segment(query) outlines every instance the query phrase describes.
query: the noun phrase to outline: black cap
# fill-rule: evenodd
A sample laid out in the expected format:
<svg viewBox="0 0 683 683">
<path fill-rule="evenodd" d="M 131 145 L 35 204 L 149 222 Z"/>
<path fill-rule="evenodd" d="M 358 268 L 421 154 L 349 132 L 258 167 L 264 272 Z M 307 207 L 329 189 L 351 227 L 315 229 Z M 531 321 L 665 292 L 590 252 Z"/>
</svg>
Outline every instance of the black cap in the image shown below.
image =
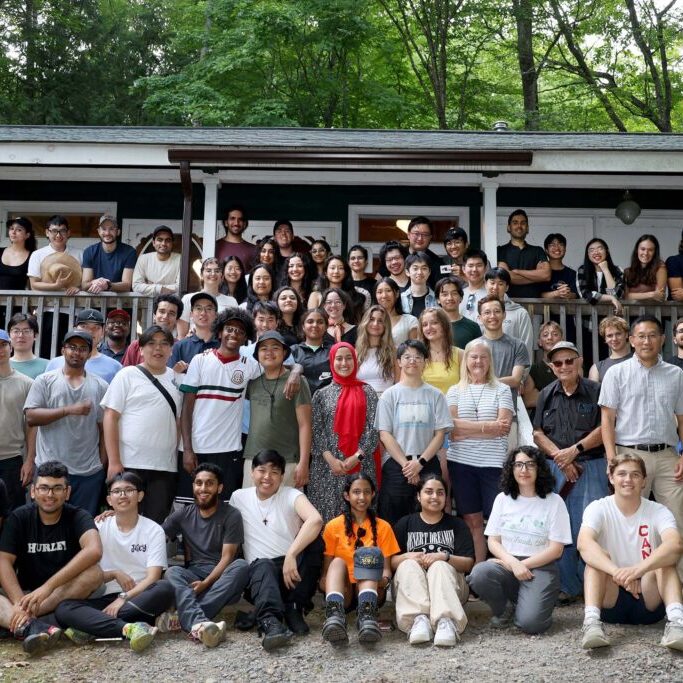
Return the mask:
<svg viewBox="0 0 683 683">
<path fill-rule="evenodd" d="M 214 305 L 217 311 L 218 307 L 217 301 L 215 297 L 209 293 L 205 292 L 198 292 L 191 296 L 190 302 L 190 306 L 193 307 L 196 301 L 203 299 L 211 301 Z"/>
<path fill-rule="evenodd" d="M 160 225 L 155 228 L 152 234 L 153 238 L 157 238 L 155 237 L 161 232 L 165 232 L 169 233 L 173 238 L 174 236 L 173 229 L 165 225 Z"/>
<path fill-rule="evenodd" d="M 70 340 L 74 338 L 78 338 L 86 342 L 86 343 L 91 351 L 93 347 L 93 339 L 91 335 L 86 331 L 82 330 L 72 330 L 67 333 L 64 337 L 62 343 L 64 345 Z"/>
<path fill-rule="evenodd" d="M 283 346 L 285 352 L 284 355 L 284 359 L 288 358 L 291 352 L 290 348 L 289 348 L 281 334 L 275 330 L 271 330 L 264 333 L 258 340 L 255 346 L 254 352 L 254 356 L 258 359 L 258 353 L 261 343 L 270 340 L 275 340 Z"/>
<path fill-rule="evenodd" d="M 105 322 L 104 316 L 98 309 L 86 308 L 77 313 L 75 319 L 75 325 L 82 323 L 95 323 L 104 326 Z"/>
</svg>

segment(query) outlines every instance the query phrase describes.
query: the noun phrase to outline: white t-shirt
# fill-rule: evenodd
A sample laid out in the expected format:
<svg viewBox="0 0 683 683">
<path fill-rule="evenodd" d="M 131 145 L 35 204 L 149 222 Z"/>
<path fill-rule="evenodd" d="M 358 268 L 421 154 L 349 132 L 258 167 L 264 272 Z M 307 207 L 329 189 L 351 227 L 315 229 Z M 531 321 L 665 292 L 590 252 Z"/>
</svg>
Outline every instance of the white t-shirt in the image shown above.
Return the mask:
<svg viewBox="0 0 683 683">
<path fill-rule="evenodd" d="M 136 527 L 127 532 L 123 532 L 118 528 L 115 515 L 97 523 L 103 547 L 103 555 L 99 565 L 103 571 L 120 570 L 126 573 L 138 583 L 146 577 L 148 567 L 156 567 L 167 568 L 166 544 L 165 535 L 162 527 L 150 519 L 139 515 Z M 117 581 L 113 580 L 105 584 L 105 594 L 118 593 L 124 591 Z M 121 487 L 130 486 L 127 482 L 120 482 Z"/>
<path fill-rule="evenodd" d="M 219 313 L 228 308 L 237 307 L 238 303 L 234 297 L 220 293 L 215 297 L 218 305 L 217 313 Z M 182 298 L 183 308 L 183 312 L 180 319 L 186 322 L 190 323 L 191 307 L 191 299 L 197 293 L 195 292 L 185 294 Z"/>
<path fill-rule="evenodd" d="M 633 515 L 626 518 L 617 506 L 613 495 L 591 502 L 584 511 L 582 525 L 589 527 L 597 533 L 597 542 L 607 552 L 618 567 L 624 567 L 636 565 L 651 554 L 661 543 L 661 533 L 668 528 L 676 528 L 675 518 L 669 509 L 663 505 L 641 497 L 641 505 Z"/>
<path fill-rule="evenodd" d="M 419 323 L 417 318 L 410 314 L 402 314 L 397 323 L 392 326 L 392 336 L 395 346 L 397 347 L 402 343 L 408 339 L 411 330 L 417 329 Z"/>
<path fill-rule="evenodd" d="M 377 358 L 377 348 L 369 348 L 367 357 L 359 366 L 357 372 L 357 379 L 367 383 L 374 389 L 378 396 L 381 396 L 383 392 L 395 384 L 393 374 L 388 380 L 383 376 L 382 371 Z"/>
<path fill-rule="evenodd" d="M 41 264 L 46 257 L 58 252 L 49 244 L 48 245 L 33 252 L 29 258 L 28 269 L 27 273 L 29 277 L 41 277 Z M 81 264 L 83 256 L 83 250 L 68 247 L 62 252 L 73 257 Z"/>
<path fill-rule="evenodd" d="M 229 502 L 241 512 L 244 526 L 244 536 L 243 551 L 246 561 L 250 563 L 259 558 L 274 558 L 284 556 L 293 542 L 303 523 L 294 507 L 296 499 L 303 494 L 300 490 L 285 486 L 281 486 L 277 493 L 265 501 L 258 500 L 255 486 L 234 491 Z"/>
<path fill-rule="evenodd" d="M 546 498 L 518 496 L 515 500 L 509 495 L 500 492 L 495 499 L 484 535 L 501 537 L 501 542 L 506 551 L 515 556 L 528 557 L 539 553 L 546 549 L 552 540 L 568 546 L 572 541 L 569 516 L 564 502 L 560 496 L 554 493 L 549 493 Z"/>
<path fill-rule="evenodd" d="M 172 472 L 177 471 L 177 445 L 178 441 L 176 423 L 167 400 L 143 373 L 134 365 L 122 369 L 114 378 L 101 402 L 102 408 L 110 408 L 121 414 L 119 422 L 119 444 L 121 461 L 124 467 Z M 172 369 L 166 368 L 164 375 L 154 375 L 173 398 L 176 405 L 176 414 L 180 416 L 182 401 L 182 396 L 173 383 L 174 374 Z"/>
<path fill-rule="evenodd" d="M 194 357 L 190 363 L 180 388 L 183 393 L 195 393 L 195 401 L 192 419 L 192 445 L 195 452 L 201 454 L 227 452 L 241 450 L 242 420 L 245 390 L 250 380 L 261 375 L 261 367 L 257 361 L 250 357 L 241 356 L 226 363 L 222 362 L 212 349 Z"/>
</svg>

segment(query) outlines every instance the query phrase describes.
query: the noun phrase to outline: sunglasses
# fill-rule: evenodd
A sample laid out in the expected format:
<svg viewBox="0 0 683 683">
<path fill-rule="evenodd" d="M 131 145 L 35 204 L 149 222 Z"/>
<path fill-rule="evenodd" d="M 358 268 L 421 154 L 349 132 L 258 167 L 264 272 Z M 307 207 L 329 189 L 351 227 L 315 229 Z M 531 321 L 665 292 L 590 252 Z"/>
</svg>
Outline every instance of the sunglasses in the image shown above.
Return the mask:
<svg viewBox="0 0 683 683">
<path fill-rule="evenodd" d="M 554 367 L 559 369 L 563 366 L 568 367 L 574 365 L 576 358 L 568 358 L 570 359 L 558 360 L 552 360 L 551 363 Z"/>
</svg>

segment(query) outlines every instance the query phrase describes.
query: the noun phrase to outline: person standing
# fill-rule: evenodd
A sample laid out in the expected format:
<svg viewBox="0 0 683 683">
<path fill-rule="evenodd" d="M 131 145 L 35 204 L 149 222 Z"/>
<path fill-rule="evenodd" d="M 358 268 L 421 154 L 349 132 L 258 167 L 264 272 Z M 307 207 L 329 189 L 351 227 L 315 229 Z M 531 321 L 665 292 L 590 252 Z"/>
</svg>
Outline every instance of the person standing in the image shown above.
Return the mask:
<svg viewBox="0 0 683 683">
<path fill-rule="evenodd" d="M 488 295 L 484 279 L 487 268 L 487 264 L 488 260 L 485 252 L 477 249 L 470 249 L 465 253 L 463 272 L 467 285 L 464 289 L 461 303 L 460 304 L 460 312 L 464 317 L 469 319 L 476 323 L 479 323 L 478 312 L 478 301 Z"/>
<path fill-rule="evenodd" d="M 441 276 L 440 269 L 442 262 L 442 258 L 429 248 L 433 237 L 433 224 L 431 220 L 425 216 L 418 216 L 412 218 L 408 226 L 407 233 L 409 245 L 409 251 L 410 255 L 422 252 L 426 258 L 430 270 L 428 283 L 429 288 L 433 290 Z M 408 263 L 406 263 L 406 269 L 408 269 Z M 420 311 L 413 315 L 419 315 Z"/>
<path fill-rule="evenodd" d="M 64 364 L 62 368 L 44 373 L 34 380 L 24 405 L 26 420 L 29 427 L 37 427 L 36 454 L 35 465 L 60 459 L 68 469 L 71 493 L 70 500 L 74 506 L 81 507 L 92 515 L 96 514 L 105 473 L 104 467 L 107 459 L 102 430 L 103 410 L 99 407 L 107 388 L 107 383 L 93 373 L 86 372 L 85 365 L 93 346 L 92 335 L 82 330 L 74 330 L 65 335 L 62 345 Z M 34 465 L 27 460 L 26 467 Z"/>
<path fill-rule="evenodd" d="M 256 262 L 256 246 L 246 241 L 243 235 L 248 226 L 248 220 L 245 208 L 235 203 L 227 209 L 223 223 L 226 233 L 225 237 L 216 241 L 215 246 L 215 257 L 221 261 L 225 261 L 232 256 L 237 256 L 248 271 Z"/>
<path fill-rule="evenodd" d="M 168 365 L 180 374 L 186 372 L 188 365 L 196 355 L 218 347 L 219 343 L 214 334 L 213 326 L 217 316 L 218 303 L 211 294 L 202 291 L 192 295 L 190 302 L 190 314 L 193 331 L 191 335 L 180 340 L 173 345 L 171 355 L 168 361 Z"/>
<path fill-rule="evenodd" d="M 33 379 L 44 372 L 48 364 L 49 360 L 35 356 L 34 349 L 35 339 L 39 331 L 37 320 L 33 315 L 22 313 L 16 313 L 11 317 L 7 329 L 11 339 L 13 352 L 10 362 L 13 369 Z"/>
<path fill-rule="evenodd" d="M 683 369 L 683 318 L 679 318 L 674 325 L 674 341 L 675 353 L 667 358 L 666 362 L 677 366 Z"/>
<path fill-rule="evenodd" d="M 433 291 L 429 285 L 431 274 L 429 256 L 424 252 L 416 252 L 409 255 L 406 261 L 406 268 L 410 281 L 410 285 L 401 295 L 402 308 L 406 312 L 418 318 L 425 309 L 436 306 L 436 299 Z"/>
<path fill-rule="evenodd" d="M 463 350 L 468 342 L 481 336 L 481 329 L 477 323 L 463 316 L 460 311 L 460 306 L 463 300 L 463 288 L 457 277 L 451 275 L 440 279 L 436 284 L 435 295 L 439 305 L 444 311 L 449 319 L 453 335 L 454 345 Z"/>
<path fill-rule="evenodd" d="M 176 488 L 177 470 L 178 419 L 181 407 L 181 394 L 175 386 L 173 370 L 166 366 L 171 350 L 173 339 L 171 333 L 158 326 L 150 326 L 140 337 L 143 364 L 125 368 L 115 377 L 100 403 L 104 411 L 103 430 L 108 457 L 108 481 L 125 470 L 135 474 L 142 480 L 146 493 L 140 504 L 141 515 L 161 524 L 171 509 Z"/>
<path fill-rule="evenodd" d="M 626 320 L 617 316 L 610 316 L 603 319 L 599 325 L 599 334 L 604 339 L 609 351 L 608 357 L 597 361 L 592 365 L 589 371 L 589 379 L 596 381 L 602 382 L 607 371 L 611 367 L 627 360 L 633 355 L 633 351 L 629 343 L 629 326 Z"/>
<path fill-rule="evenodd" d="M 164 225 L 154 228 L 152 244 L 154 252 L 140 255 L 135 266 L 133 277 L 133 291 L 137 293 L 152 296 L 163 294 L 176 294 L 179 289 L 180 263 L 180 254 L 173 252 L 174 235 L 171 228 Z"/>
<path fill-rule="evenodd" d="M 100 343 L 97 348 L 102 355 L 107 356 L 122 364 L 123 359 L 127 349 L 127 341 L 130 333 L 131 319 L 127 311 L 120 309 L 115 309 L 108 312 L 106 319 L 104 339 Z"/>
</svg>

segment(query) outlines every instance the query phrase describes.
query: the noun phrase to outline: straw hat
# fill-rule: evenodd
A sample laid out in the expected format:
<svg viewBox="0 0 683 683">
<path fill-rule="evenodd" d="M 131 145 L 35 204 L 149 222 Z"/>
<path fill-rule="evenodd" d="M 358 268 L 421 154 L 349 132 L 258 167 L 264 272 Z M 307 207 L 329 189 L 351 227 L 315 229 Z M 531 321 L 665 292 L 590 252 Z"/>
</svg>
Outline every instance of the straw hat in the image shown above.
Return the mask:
<svg viewBox="0 0 683 683">
<path fill-rule="evenodd" d="M 41 281 L 55 283 L 59 278 L 68 276 L 68 280 L 64 286 L 65 289 L 80 286 L 82 278 L 82 269 L 77 259 L 70 255 L 63 252 L 56 252 L 46 257 L 41 264 Z"/>
</svg>

